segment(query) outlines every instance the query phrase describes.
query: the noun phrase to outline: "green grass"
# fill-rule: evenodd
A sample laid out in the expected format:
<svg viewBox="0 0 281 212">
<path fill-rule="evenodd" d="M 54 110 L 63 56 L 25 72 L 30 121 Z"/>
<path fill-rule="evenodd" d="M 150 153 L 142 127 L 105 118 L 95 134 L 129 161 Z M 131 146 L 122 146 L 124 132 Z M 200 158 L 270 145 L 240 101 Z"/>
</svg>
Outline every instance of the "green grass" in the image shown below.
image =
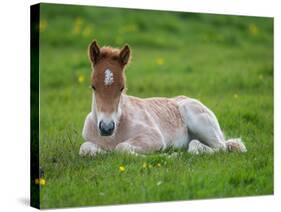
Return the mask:
<svg viewBox="0 0 281 212">
<path fill-rule="evenodd" d="M 45 173 L 46 185 L 41 187 L 40 199 L 42 208 L 164 201 L 272 194 L 273 190 L 273 20 L 268 18 L 228 16 L 186 13 L 175 13 L 88 7 L 51 5 L 43 4 L 41 8 L 40 61 L 40 165 Z M 247 154 L 231 153 L 223 153 L 195 156 L 187 154 L 185 150 L 169 150 L 164 153 L 157 153 L 144 157 L 138 157 L 111 153 L 93 158 L 88 157 L 82 158 L 78 155 L 79 148 L 83 141 L 81 134 L 84 120 L 90 109 L 91 102 L 90 75 L 90 66 L 87 56 L 87 46 L 95 37 L 101 45 L 109 45 L 120 47 L 126 43 L 130 44 L 133 52 L 132 61 L 126 70 L 128 87 L 128 94 L 141 97 L 185 95 L 199 99 L 216 113 L 226 137 L 242 137 L 248 149 Z M 119 172 L 119 165 L 125 166 L 125 172 Z M 86 78 L 83 82 L 78 82 L 79 77 Z M 142 167 L 144 163 L 149 164 L 147 169 Z M 164 63 L 158 65 L 159 60 Z"/>
</svg>

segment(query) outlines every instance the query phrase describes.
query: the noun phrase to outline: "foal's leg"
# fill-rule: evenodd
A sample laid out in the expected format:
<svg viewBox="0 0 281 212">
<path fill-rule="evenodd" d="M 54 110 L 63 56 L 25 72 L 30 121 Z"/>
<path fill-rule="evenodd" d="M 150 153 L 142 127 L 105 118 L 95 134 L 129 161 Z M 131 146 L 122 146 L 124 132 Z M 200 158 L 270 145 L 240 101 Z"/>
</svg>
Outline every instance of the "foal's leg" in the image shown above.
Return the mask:
<svg viewBox="0 0 281 212">
<path fill-rule="evenodd" d="M 94 143 L 95 139 L 95 134 L 94 123 L 91 112 L 86 117 L 82 133 L 82 135 L 85 141 L 80 147 L 79 154 L 81 156 L 89 155 L 90 156 L 94 156 L 98 153 L 105 153 L 105 151 L 101 149 L 98 145 Z"/>
<path fill-rule="evenodd" d="M 182 100 L 178 102 L 180 111 L 184 121 L 186 124 L 189 131 L 191 132 L 195 139 L 197 139 L 211 148 L 215 151 L 222 150 L 226 152 L 227 148 L 224 137 L 216 117 L 212 111 L 211 111 L 205 106 L 197 100 L 187 98 Z"/>
<path fill-rule="evenodd" d="M 164 147 L 163 143 L 163 139 L 160 134 L 156 133 L 151 133 L 149 134 L 138 134 L 138 135 L 123 142 L 118 144 L 116 147 L 116 150 L 120 152 L 133 153 L 131 154 L 137 153 L 144 154 L 149 153 L 160 150 Z"/>
<path fill-rule="evenodd" d="M 105 153 L 105 151 L 103 150 L 95 144 L 93 142 L 87 141 L 85 142 L 80 146 L 79 155 L 82 156 L 87 156 L 85 155 L 91 156 L 95 156 L 97 154 L 101 153 Z"/>
<path fill-rule="evenodd" d="M 237 152 L 247 152 L 246 146 L 244 144 L 241 138 L 231 138 L 233 139 L 228 139 L 226 142 L 227 147 L 228 151 Z"/>
<path fill-rule="evenodd" d="M 214 153 L 214 150 L 208 146 L 204 144 L 199 141 L 194 139 L 195 140 L 191 140 L 188 147 L 188 152 L 192 154 L 198 154 L 207 153 L 211 154 Z"/>
</svg>

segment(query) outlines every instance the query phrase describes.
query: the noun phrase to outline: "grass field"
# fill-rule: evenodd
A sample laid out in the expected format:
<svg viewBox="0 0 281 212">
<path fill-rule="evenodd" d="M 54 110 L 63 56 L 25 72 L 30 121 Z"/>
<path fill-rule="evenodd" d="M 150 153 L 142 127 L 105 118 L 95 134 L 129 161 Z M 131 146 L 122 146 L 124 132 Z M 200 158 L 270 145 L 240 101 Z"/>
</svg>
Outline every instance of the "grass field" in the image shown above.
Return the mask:
<svg viewBox="0 0 281 212">
<path fill-rule="evenodd" d="M 40 199 L 42 208 L 82 206 L 179 200 L 273 194 L 273 20 L 268 18 L 242 17 L 187 13 L 176 13 L 85 7 L 52 5 L 42 4 L 41 9 L 40 28 L 40 165 L 45 173 L 46 184 L 41 187 Z M 113 153 L 83 158 L 78 156 L 79 148 L 83 141 L 81 134 L 84 120 L 91 108 L 90 65 L 87 56 L 87 46 L 93 39 L 97 39 L 100 45 L 110 45 L 121 48 L 126 42 L 131 46 L 133 55 L 132 61 L 127 70 L 128 94 L 141 97 L 186 95 L 200 100 L 215 112 L 226 137 L 242 137 L 248 149 L 248 153 L 219 153 L 212 155 L 193 156 L 182 150 L 172 150 L 143 157 L 138 157 Z"/>
</svg>

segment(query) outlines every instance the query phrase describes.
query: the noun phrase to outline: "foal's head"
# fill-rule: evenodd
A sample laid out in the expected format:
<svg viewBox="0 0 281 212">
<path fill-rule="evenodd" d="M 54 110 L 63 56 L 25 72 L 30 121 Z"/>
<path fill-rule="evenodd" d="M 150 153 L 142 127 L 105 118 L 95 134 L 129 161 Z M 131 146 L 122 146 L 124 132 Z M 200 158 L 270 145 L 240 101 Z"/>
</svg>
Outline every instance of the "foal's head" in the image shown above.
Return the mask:
<svg viewBox="0 0 281 212">
<path fill-rule="evenodd" d="M 100 135 L 105 136 L 109 136 L 113 134 L 117 124 L 121 115 L 121 109 L 119 105 L 121 95 L 125 87 L 125 79 L 124 70 L 126 65 L 129 61 L 130 57 L 130 50 L 127 44 L 121 49 L 116 49 L 109 47 L 104 47 L 100 48 L 94 40 L 89 46 L 89 57 L 92 65 L 93 73 L 92 71 L 91 83 L 94 94 L 93 103 L 93 111 L 96 115 L 97 125 L 99 129 Z"/>
</svg>

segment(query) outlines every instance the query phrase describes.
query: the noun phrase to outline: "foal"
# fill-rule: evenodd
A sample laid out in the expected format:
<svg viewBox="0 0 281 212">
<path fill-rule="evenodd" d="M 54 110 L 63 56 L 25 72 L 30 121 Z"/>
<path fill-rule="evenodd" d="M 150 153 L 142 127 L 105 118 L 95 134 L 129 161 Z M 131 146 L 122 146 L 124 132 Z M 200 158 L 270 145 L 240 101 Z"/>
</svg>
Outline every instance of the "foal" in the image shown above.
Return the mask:
<svg viewBox="0 0 281 212">
<path fill-rule="evenodd" d="M 130 60 L 130 48 L 126 44 L 121 50 L 108 47 L 104 47 L 100 48 L 94 40 L 89 46 L 89 57 L 93 71 L 91 78 L 91 83 L 93 91 L 92 110 L 87 116 L 85 122 L 83 130 L 83 137 L 85 141 L 80 148 L 80 155 L 92 155 L 109 150 L 115 150 L 123 152 L 136 153 L 149 153 L 167 148 L 167 147 L 184 148 L 189 152 L 194 154 L 205 153 L 212 153 L 219 150 L 226 151 L 236 151 L 245 152 L 246 149 L 240 138 L 225 140 L 216 117 L 213 112 L 197 100 L 184 96 L 180 96 L 173 98 L 151 98 L 143 99 L 131 96 L 125 95 L 125 68 Z"/>
</svg>

